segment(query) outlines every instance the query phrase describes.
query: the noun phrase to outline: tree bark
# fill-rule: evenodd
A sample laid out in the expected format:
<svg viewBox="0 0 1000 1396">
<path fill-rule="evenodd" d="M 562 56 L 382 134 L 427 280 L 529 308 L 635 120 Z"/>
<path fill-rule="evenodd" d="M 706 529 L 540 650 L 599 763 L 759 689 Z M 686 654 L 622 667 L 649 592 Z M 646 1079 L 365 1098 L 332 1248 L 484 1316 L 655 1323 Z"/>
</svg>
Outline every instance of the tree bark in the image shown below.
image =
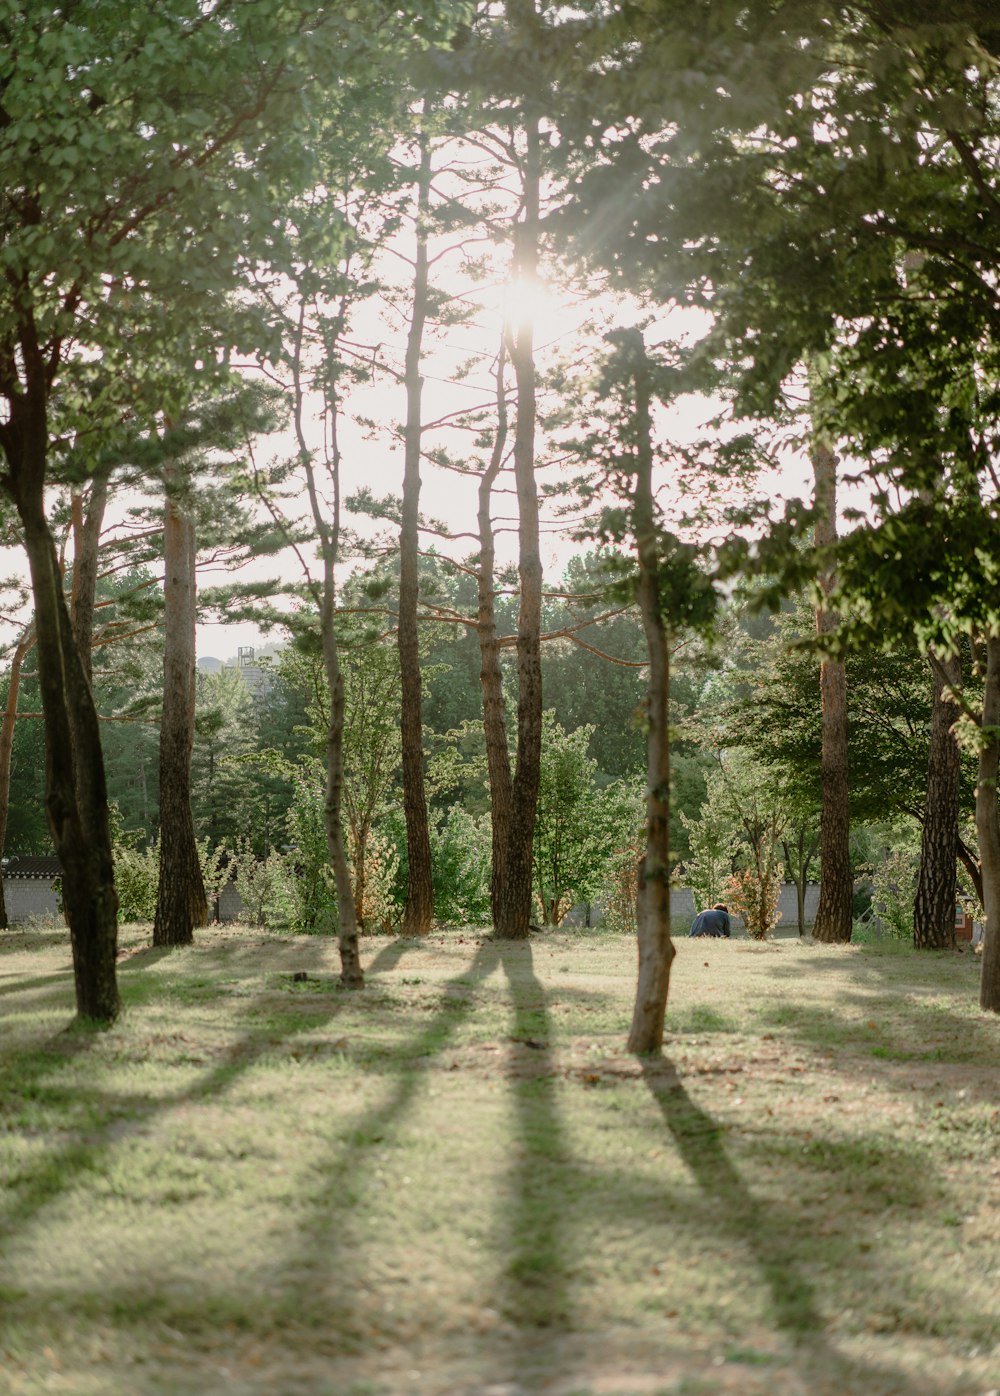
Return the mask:
<svg viewBox="0 0 1000 1396">
<path fill-rule="evenodd" d="M 417 241 L 412 311 L 407 342 L 404 373 L 407 407 L 404 437 L 404 472 L 400 542 L 400 573 L 398 643 L 402 696 L 401 727 L 403 800 L 407 839 L 408 887 L 402 925 L 403 936 L 421 936 L 430 933 L 433 917 L 433 885 L 428 813 L 425 788 L 422 713 L 422 689 L 418 629 L 418 533 L 422 428 L 421 403 L 423 382 L 420 371 L 422 340 L 428 305 L 427 219 L 429 208 L 431 171 L 429 143 L 421 134 L 417 190 Z"/>
<path fill-rule="evenodd" d="M 0 864 L 4 853 L 10 802 L 10 785 L 13 745 L 22 670 L 25 657 L 35 641 L 33 625 L 28 624 L 22 633 L 15 647 L 11 660 L 8 693 L 3 718 L 0 724 Z M 4 880 L 0 872 L 0 928 L 6 929 L 9 924 L 6 910 Z"/>
<path fill-rule="evenodd" d="M 670 650 L 660 599 L 657 540 L 652 479 L 651 391 L 641 335 L 636 331 L 635 406 L 636 442 L 636 472 L 633 511 L 638 567 L 638 598 L 650 664 L 647 710 L 647 781 L 645 854 L 640 869 L 637 902 L 638 978 L 632 1021 L 627 1044 L 628 1051 L 644 1056 L 661 1051 L 672 961 L 676 952 L 670 934 L 670 872 L 669 817 L 670 775 L 669 712 Z"/>
<path fill-rule="evenodd" d="M 304 472 L 311 515 L 319 542 L 323 569 L 322 587 L 314 589 L 319 605 L 321 640 L 325 674 L 330 700 L 326 752 L 327 760 L 324 823 L 329 860 L 334 876 L 338 913 L 338 948 L 341 964 L 341 981 L 348 989 L 362 988 L 365 981 L 360 959 L 358 925 L 344 827 L 344 758 L 345 692 L 336 626 L 336 571 L 340 538 L 340 456 L 337 432 L 338 400 L 332 387 L 327 402 L 331 420 L 331 445 L 326 464 L 333 496 L 332 520 L 326 518 L 317 483 L 315 462 L 305 436 L 302 343 L 306 311 L 304 301 L 300 306 L 295 351 L 292 367 L 294 384 L 294 420 L 301 464 Z"/>
<path fill-rule="evenodd" d="M 327 845 L 336 887 L 338 912 L 338 946 L 341 962 L 341 979 L 347 988 L 363 988 L 364 976 L 360 961 L 358 927 L 349 861 L 346 854 L 343 825 L 343 792 L 344 784 L 343 741 L 345 698 L 334 619 L 334 570 L 332 557 L 328 557 L 321 620 L 324 661 L 330 694 L 330 718 L 327 742 L 327 784 L 324 814 Z"/>
<path fill-rule="evenodd" d="M 74 547 L 70 610 L 73 631 L 88 684 L 92 682 L 92 646 L 101 532 L 108 499 L 108 480 L 105 474 L 92 478 L 86 509 L 83 487 L 75 486 L 72 491 L 71 512 Z"/>
<path fill-rule="evenodd" d="M 513 775 L 511 815 L 507 830 L 495 925 L 496 934 L 503 939 L 526 939 L 530 930 L 533 886 L 532 852 L 540 777 L 542 721 L 542 690 L 540 645 L 542 574 L 539 533 L 539 513 L 535 471 L 536 381 L 531 317 L 525 314 L 517 324 L 509 325 L 507 344 L 518 390 L 513 453 L 518 512 L 519 571 L 519 603 L 517 645 L 518 700 L 516 761 Z M 520 283 L 523 302 L 536 284 L 539 253 L 540 146 L 538 117 L 525 118 L 524 216 L 515 229 L 514 279 Z"/>
<path fill-rule="evenodd" d="M 171 466 L 165 477 L 164 516 L 164 674 L 159 756 L 160 795 L 159 879 L 153 934 L 154 946 L 191 945 L 194 927 L 207 923 L 208 907 L 197 845 L 191 803 L 191 765 L 194 737 L 196 694 L 196 547 L 194 521 L 178 496 L 179 472 Z"/>
<path fill-rule="evenodd" d="M 960 754 L 952 729 L 959 716 L 959 705 L 945 695 L 945 687 L 955 689 L 961 682 L 961 664 L 957 655 L 934 666 L 933 697 L 930 732 L 927 791 L 921 837 L 921 851 L 913 918 L 913 937 L 916 948 L 936 949 L 955 948 L 956 867 L 958 842 Z"/>
<path fill-rule="evenodd" d="M 813 933 L 814 939 L 828 943 L 850 942 L 853 923 L 853 884 L 849 846 L 850 824 L 849 801 L 847 696 L 845 668 L 842 662 L 824 657 L 820 667 L 820 684 L 822 721 L 821 760 L 822 800 L 820 832 L 820 893 Z M 815 532 L 816 547 L 831 545 L 836 539 L 836 455 L 824 442 L 816 441 L 811 452 L 815 483 L 815 500 L 819 515 Z M 821 636 L 835 628 L 836 618 L 824 604 L 816 612 L 817 633 Z M 835 579 L 829 570 L 821 579 L 824 593 L 828 595 Z"/>
<path fill-rule="evenodd" d="M 9 469 L 4 481 L 21 521 L 33 592 L 38 661 L 46 744 L 46 813 L 56 852 L 62 864 L 62 900 L 71 938 L 77 1011 L 81 1018 L 107 1024 L 115 1020 L 120 1010 L 115 964 L 117 949 L 117 908 L 104 770 L 96 709 L 74 637 L 54 541 L 43 510 L 48 430 L 45 370 L 29 325 L 23 326 L 22 343 L 27 391 L 10 399 L 13 411 L 0 436 Z"/>
<path fill-rule="evenodd" d="M 506 447 L 508 424 L 505 385 L 505 346 L 501 344 L 496 370 L 497 426 L 489 465 L 479 484 L 478 501 L 479 563 L 477 571 L 478 603 L 477 630 L 480 652 L 480 680 L 483 699 L 483 718 L 491 812 L 492 848 L 491 871 L 491 909 L 494 925 L 502 912 L 500 889 L 505 883 L 505 860 L 513 803 L 513 784 L 507 733 L 500 650 L 495 611 L 495 547 L 491 512 L 492 490 L 501 468 Z"/>
<path fill-rule="evenodd" d="M 981 1006 L 988 1011 L 1000 1012 L 1000 809 L 998 805 L 998 767 L 1000 763 L 1000 635 L 987 638 L 987 655 L 976 793 L 976 826 L 981 858 L 983 886 L 983 903 L 986 916 L 980 999 Z"/>
</svg>

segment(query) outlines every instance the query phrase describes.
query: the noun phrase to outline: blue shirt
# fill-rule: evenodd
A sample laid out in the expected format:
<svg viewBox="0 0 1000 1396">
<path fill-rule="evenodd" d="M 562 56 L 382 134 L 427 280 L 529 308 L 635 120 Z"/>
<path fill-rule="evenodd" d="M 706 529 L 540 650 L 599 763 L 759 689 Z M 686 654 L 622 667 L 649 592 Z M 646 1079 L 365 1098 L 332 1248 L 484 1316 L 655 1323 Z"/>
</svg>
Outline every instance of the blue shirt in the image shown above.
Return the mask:
<svg viewBox="0 0 1000 1396">
<path fill-rule="evenodd" d="M 726 912 L 712 908 L 702 911 L 696 917 L 689 932 L 690 937 L 705 936 L 730 938 L 731 933 L 729 916 Z"/>
</svg>

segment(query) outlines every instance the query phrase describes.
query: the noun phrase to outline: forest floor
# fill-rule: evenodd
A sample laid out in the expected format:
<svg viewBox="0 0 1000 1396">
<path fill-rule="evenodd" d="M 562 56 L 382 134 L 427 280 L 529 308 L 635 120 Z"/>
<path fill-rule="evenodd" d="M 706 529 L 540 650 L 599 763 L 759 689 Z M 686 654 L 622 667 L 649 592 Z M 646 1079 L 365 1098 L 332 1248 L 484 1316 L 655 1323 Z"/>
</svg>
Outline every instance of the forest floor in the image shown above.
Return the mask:
<svg viewBox="0 0 1000 1396">
<path fill-rule="evenodd" d="M 916 954 L 906 948 L 680 940 L 673 971 L 664 1058 L 642 1065 L 624 1051 L 634 984 L 634 944 L 592 931 L 543 934 L 516 946 L 457 931 L 418 941 L 365 940 L 366 990 L 339 988 L 335 945 L 237 927 L 202 931 L 192 949 L 151 950 L 146 927 L 123 931 L 120 976 L 126 1014 L 106 1033 L 71 1028 L 72 986 L 65 929 L 0 932 L 0 1392 L 119 1396 L 384 1396 L 689 1396 L 739 1392 L 739 1396 L 949 1396 L 1000 1391 L 1000 1023 L 977 1009 L 978 960 L 970 954 Z"/>
</svg>

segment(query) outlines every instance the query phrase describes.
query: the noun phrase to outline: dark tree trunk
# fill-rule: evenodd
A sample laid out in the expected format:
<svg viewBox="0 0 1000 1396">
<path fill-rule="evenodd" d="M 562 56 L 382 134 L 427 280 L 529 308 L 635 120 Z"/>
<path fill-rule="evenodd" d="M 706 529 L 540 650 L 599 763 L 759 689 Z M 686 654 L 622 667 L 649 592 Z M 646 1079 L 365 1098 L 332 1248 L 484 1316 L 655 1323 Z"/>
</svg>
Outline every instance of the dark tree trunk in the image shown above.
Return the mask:
<svg viewBox="0 0 1000 1396">
<path fill-rule="evenodd" d="M 418 637 L 418 532 L 422 427 L 421 402 L 423 381 L 419 370 L 428 299 L 427 219 L 429 208 L 431 167 L 428 142 L 421 137 L 418 178 L 417 239 L 413 300 L 405 362 L 407 411 L 405 427 L 404 473 L 400 543 L 400 576 L 398 640 L 402 698 L 401 724 L 403 801 L 407 835 L 408 887 L 402 926 L 403 936 L 421 936 L 430 932 L 433 916 L 433 889 L 430 835 L 425 787 L 422 717 L 422 684 Z"/>
<path fill-rule="evenodd" d="M 813 933 L 814 939 L 829 943 L 851 941 L 853 921 L 853 883 L 849 847 L 850 825 L 849 800 L 847 696 L 845 668 L 841 662 L 824 657 L 820 667 L 822 737 L 821 742 L 822 805 L 820 831 L 820 893 Z M 816 527 L 816 547 L 828 546 L 836 540 L 836 455 L 824 443 L 815 443 L 811 455 L 815 479 L 815 497 L 819 515 Z M 817 608 L 817 632 L 821 636 L 834 628 L 837 620 L 824 605 Z M 829 570 L 822 579 L 824 592 L 829 593 L 834 579 Z"/>
<path fill-rule="evenodd" d="M 489 465 L 480 482 L 478 496 L 479 563 L 477 573 L 478 597 L 477 632 L 480 650 L 480 678 L 483 697 L 484 730 L 491 809 L 492 845 L 491 876 L 491 909 L 494 925 L 499 920 L 501 906 L 500 890 L 505 880 L 505 859 L 513 800 L 511 766 L 507 735 L 499 641 L 495 611 L 495 547 L 491 513 L 492 490 L 502 465 L 506 444 L 508 425 L 504 376 L 505 370 L 505 350 L 501 345 L 496 372 L 497 394 L 497 429 Z"/>
<path fill-rule="evenodd" d="M 983 905 L 983 883 L 981 863 L 977 860 L 960 835 L 957 846 L 958 859 L 962 864 L 972 884 L 975 895 L 980 905 Z"/>
<path fill-rule="evenodd" d="M 62 865 L 62 900 L 71 938 L 77 1010 L 81 1018 L 109 1024 L 120 1013 L 115 964 L 117 949 L 117 909 L 104 770 L 96 709 L 73 634 L 54 542 L 44 514 L 44 491 L 48 430 L 44 388 L 26 393 L 1 437 L 9 468 L 6 483 L 20 517 L 33 590 L 39 673 L 46 741 L 46 814 L 53 841 Z M 40 365 L 30 361 L 26 366 L 28 382 L 45 377 Z"/>
<path fill-rule="evenodd" d="M 921 840 L 921 850 L 913 920 L 913 936 L 915 947 L 932 949 L 955 948 L 956 863 L 958 844 L 960 753 L 952 729 L 959 716 L 959 707 L 945 692 L 946 688 L 955 689 L 961 681 L 961 661 L 955 657 L 934 666 L 933 697 L 930 731 L 927 790 Z"/>
<path fill-rule="evenodd" d="M 194 522 L 176 495 L 178 481 L 172 469 L 166 481 L 164 509 L 164 663 L 163 702 L 160 732 L 160 812 L 159 881 L 152 942 L 158 946 L 192 944 L 194 927 L 208 922 L 208 907 L 195 833 L 191 802 L 191 764 L 194 736 L 196 696 L 196 550 Z"/>
<path fill-rule="evenodd" d="M 633 514 L 639 574 L 638 599 L 650 662 L 647 715 L 646 852 L 640 868 L 637 904 L 638 974 L 636 996 L 627 1047 L 630 1052 L 646 1055 L 661 1051 L 672 961 L 676 953 L 670 934 L 670 867 L 669 822 L 670 769 L 669 720 L 670 649 L 660 599 L 657 538 L 652 477 L 651 393 L 644 344 L 636 331 L 635 406 L 636 448 L 636 473 Z"/>
<path fill-rule="evenodd" d="M 358 925 L 349 862 L 346 854 L 343 824 L 343 791 L 344 785 L 343 740 L 345 705 L 344 685 L 340 667 L 333 605 L 334 571 L 331 558 L 328 563 L 322 618 L 323 650 L 330 696 L 330 719 L 327 742 L 327 782 L 325 806 L 325 823 L 328 852 L 335 879 L 338 911 L 338 945 L 341 962 L 341 980 L 348 988 L 361 988 L 364 984 L 358 941 Z"/>
<path fill-rule="evenodd" d="M 518 509 L 519 573 L 519 604 L 517 646 L 518 697 L 516 762 L 512 782 L 512 801 L 495 922 L 495 933 L 503 939 L 526 939 L 530 933 L 533 885 L 532 853 L 540 775 L 542 720 L 542 691 L 540 646 L 542 575 L 537 488 L 535 474 L 536 383 L 532 323 L 528 316 L 509 328 L 508 347 L 518 389 L 513 456 Z M 540 179 L 540 147 L 538 118 L 530 117 L 525 121 L 524 214 L 515 231 L 514 275 L 528 295 L 537 282 Z"/>
<path fill-rule="evenodd" d="M 1000 763 L 1000 637 L 992 636 L 986 641 L 987 655 L 976 798 L 976 826 L 981 858 L 984 909 L 986 917 L 980 1000 L 981 1006 L 988 1011 L 1000 1012 L 1000 812 L 998 808 L 998 767 Z"/>
<path fill-rule="evenodd" d="M 0 730 L 0 861 L 4 854 L 9 808 L 12 753 L 22 670 L 25 657 L 35 641 L 33 626 L 28 625 L 19 639 L 11 659 L 8 694 Z M 4 880 L 0 874 L 0 928 L 6 929 L 9 923 L 6 910 Z"/>
</svg>

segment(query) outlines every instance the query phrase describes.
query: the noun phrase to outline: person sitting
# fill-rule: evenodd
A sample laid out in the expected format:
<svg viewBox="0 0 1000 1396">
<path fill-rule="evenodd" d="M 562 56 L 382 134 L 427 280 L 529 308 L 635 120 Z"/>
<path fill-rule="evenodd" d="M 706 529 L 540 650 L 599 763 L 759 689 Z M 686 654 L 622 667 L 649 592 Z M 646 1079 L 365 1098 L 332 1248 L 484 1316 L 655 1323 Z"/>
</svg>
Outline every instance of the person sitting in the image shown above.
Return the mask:
<svg viewBox="0 0 1000 1396">
<path fill-rule="evenodd" d="M 713 908 L 701 911 L 695 918 L 689 934 L 691 938 L 703 936 L 731 938 L 731 928 L 727 905 L 718 902 Z"/>
</svg>

